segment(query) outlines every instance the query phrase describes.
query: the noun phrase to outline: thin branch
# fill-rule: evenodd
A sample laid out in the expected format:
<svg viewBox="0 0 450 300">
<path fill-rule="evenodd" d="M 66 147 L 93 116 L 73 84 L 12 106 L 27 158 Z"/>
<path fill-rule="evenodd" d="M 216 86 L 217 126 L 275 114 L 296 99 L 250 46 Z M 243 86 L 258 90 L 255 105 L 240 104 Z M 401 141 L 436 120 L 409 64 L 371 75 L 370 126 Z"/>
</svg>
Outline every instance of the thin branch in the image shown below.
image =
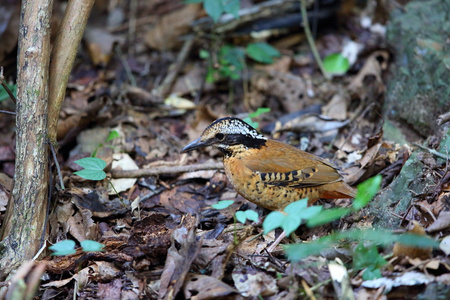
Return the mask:
<svg viewBox="0 0 450 300">
<path fill-rule="evenodd" d="M 300 0 L 301 13 L 304 27 L 304 30 L 309 44 L 314 57 L 317 63 L 319 68 L 323 75 L 327 80 L 331 79 L 330 75 L 326 72 L 323 66 L 323 64 L 316 47 L 310 30 L 308 18 L 306 8 L 306 0 Z"/>
<path fill-rule="evenodd" d="M 424 150 L 426 150 L 430 153 L 436 156 L 446 160 L 450 160 L 450 158 L 447 156 L 433 149 L 431 149 L 416 143 L 414 143 L 412 144 Z"/>
<path fill-rule="evenodd" d="M 64 190 L 65 188 L 63 181 L 63 179 L 60 168 L 57 158 L 55 149 L 54 148 L 52 143 L 50 142 L 49 141 L 51 151 L 52 153 L 53 158 L 58 175 L 58 176 L 60 183 L 61 189 Z"/>
<path fill-rule="evenodd" d="M 223 163 L 207 163 L 205 164 L 199 164 L 189 165 L 170 167 L 164 166 L 166 167 L 158 167 L 150 169 L 126 170 L 112 170 L 111 172 L 112 178 L 135 178 L 151 176 L 155 176 L 163 174 L 175 174 L 187 172 L 191 172 L 205 170 L 218 170 L 223 169 Z"/>
<path fill-rule="evenodd" d="M 16 98 L 5 82 L 5 81 L 3 73 L 3 67 L 0 67 L 0 83 L 2 86 L 6 91 L 10 97 L 12 101 L 16 104 L 17 102 Z"/>
<path fill-rule="evenodd" d="M 2 110 L 0 110 L 0 113 L 8 114 L 12 115 L 16 115 L 16 113 L 14 112 Z"/>
<path fill-rule="evenodd" d="M 178 74 L 183 66 L 186 59 L 191 50 L 195 40 L 194 36 L 190 36 L 184 43 L 182 48 L 178 55 L 176 61 L 169 67 L 169 71 L 167 75 L 159 87 L 152 91 L 152 95 L 153 94 L 159 97 L 163 98 L 167 97 L 176 79 Z"/>
<path fill-rule="evenodd" d="M 68 1 L 66 11 L 53 47 L 52 54 L 52 59 L 50 69 L 48 108 L 48 122 L 49 136 L 51 143 L 55 143 L 57 138 L 57 126 L 60 110 L 65 97 L 66 88 L 79 45 L 83 35 L 91 9 L 95 0 L 73 0 Z"/>
<path fill-rule="evenodd" d="M 450 112 L 446 112 L 448 113 L 443 114 L 439 116 L 438 115 L 437 121 L 436 121 L 438 125 L 441 125 L 445 123 L 450 121 Z"/>
</svg>

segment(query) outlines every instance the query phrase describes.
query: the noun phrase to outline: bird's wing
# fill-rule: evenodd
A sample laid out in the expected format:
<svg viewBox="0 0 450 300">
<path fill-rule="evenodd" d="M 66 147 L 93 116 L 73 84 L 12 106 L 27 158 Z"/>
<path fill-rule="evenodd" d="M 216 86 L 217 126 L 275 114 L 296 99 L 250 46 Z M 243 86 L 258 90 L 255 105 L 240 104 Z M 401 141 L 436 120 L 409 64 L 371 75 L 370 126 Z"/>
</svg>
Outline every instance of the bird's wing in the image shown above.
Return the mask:
<svg viewBox="0 0 450 300">
<path fill-rule="evenodd" d="M 262 181 L 270 185 L 296 187 L 302 187 L 315 186 L 338 181 L 342 179 L 340 175 L 333 165 L 326 161 L 316 156 L 309 154 L 291 146 L 277 142 L 272 141 L 269 147 L 259 149 L 257 154 L 251 157 L 247 157 L 243 160 L 244 166 L 259 175 Z"/>
</svg>

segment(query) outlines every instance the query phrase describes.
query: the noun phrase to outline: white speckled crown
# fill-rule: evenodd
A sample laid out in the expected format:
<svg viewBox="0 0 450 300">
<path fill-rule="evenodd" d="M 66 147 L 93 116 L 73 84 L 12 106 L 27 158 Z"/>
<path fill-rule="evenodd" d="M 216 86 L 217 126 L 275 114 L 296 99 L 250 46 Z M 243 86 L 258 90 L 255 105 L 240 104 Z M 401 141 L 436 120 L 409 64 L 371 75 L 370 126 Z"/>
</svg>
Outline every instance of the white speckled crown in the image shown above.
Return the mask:
<svg viewBox="0 0 450 300">
<path fill-rule="evenodd" d="M 216 133 L 231 134 L 238 134 L 248 136 L 252 138 L 259 139 L 267 140 L 267 138 L 260 134 L 252 127 L 248 124 L 240 119 L 231 117 L 225 117 L 215 121 L 206 128 L 201 137 L 212 138 Z"/>
</svg>

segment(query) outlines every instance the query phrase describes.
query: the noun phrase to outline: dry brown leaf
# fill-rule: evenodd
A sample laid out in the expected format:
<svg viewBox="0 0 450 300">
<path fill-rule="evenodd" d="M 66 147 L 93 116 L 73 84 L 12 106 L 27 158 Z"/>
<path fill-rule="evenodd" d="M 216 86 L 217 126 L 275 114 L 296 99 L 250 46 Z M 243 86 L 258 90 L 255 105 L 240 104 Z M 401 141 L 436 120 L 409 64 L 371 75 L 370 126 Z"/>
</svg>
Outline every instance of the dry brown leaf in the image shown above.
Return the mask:
<svg viewBox="0 0 450 300">
<path fill-rule="evenodd" d="M 314 114 L 304 114 L 289 121 L 279 127 L 274 131 L 277 132 L 290 131 L 299 133 L 310 132 L 327 132 L 335 130 L 340 128 L 348 124 L 348 120 L 344 121 L 340 121 L 329 118 L 325 116 Z"/>
<path fill-rule="evenodd" d="M 439 231 L 444 230 L 450 227 L 450 211 L 441 211 L 439 214 L 439 215 L 435 221 L 427 228 L 427 232 L 435 232 Z"/>
<path fill-rule="evenodd" d="M 63 280 L 56 281 L 52 281 L 46 284 L 43 284 L 42 287 L 52 287 L 59 288 L 64 286 L 71 282 L 73 279 L 77 281 L 79 288 L 83 288 L 89 281 L 92 274 L 94 273 L 94 274 L 98 272 L 98 266 L 94 265 L 91 265 L 91 266 L 84 268 L 77 273 L 71 277 Z"/>
<path fill-rule="evenodd" d="M 265 273 L 266 272 L 259 271 L 251 267 L 245 267 L 247 268 L 237 269 L 237 268 L 233 271 L 232 276 L 235 286 L 238 290 L 241 295 L 245 297 L 256 297 L 259 295 L 264 297 L 273 295 L 278 293 L 278 288 L 274 277 Z"/>
<path fill-rule="evenodd" d="M 197 138 L 201 135 L 205 128 L 215 120 L 219 118 L 219 114 L 218 116 L 215 112 L 213 112 L 211 108 L 207 106 L 198 106 L 196 112 L 195 116 L 195 120 L 191 123 L 190 128 L 187 132 L 190 141 L 191 141 Z"/>
<path fill-rule="evenodd" d="M 333 119 L 342 121 L 347 119 L 347 100 L 345 96 L 338 93 L 332 97 L 332 98 L 326 105 L 322 107 L 322 115 L 326 116 Z"/>
<path fill-rule="evenodd" d="M 290 56 L 284 55 L 279 58 L 275 60 L 272 64 L 266 65 L 260 65 L 255 67 L 256 69 L 263 70 L 267 72 L 271 72 L 271 71 L 275 72 L 284 73 L 288 73 L 291 65 L 292 59 Z"/>
<path fill-rule="evenodd" d="M 76 239 L 80 242 L 89 239 L 95 239 L 97 230 L 97 225 L 92 219 L 92 212 L 83 208 L 83 211 L 79 211 L 72 216 L 71 215 L 67 221 L 67 225 L 69 233 Z"/>
<path fill-rule="evenodd" d="M 221 281 L 213 277 L 208 276 L 204 275 L 193 274 L 189 274 L 185 280 L 185 284 L 183 288 L 186 299 L 199 300 L 203 300 L 214 299 L 218 297 L 224 297 L 233 294 L 237 293 L 237 291 L 228 285 Z"/>
<path fill-rule="evenodd" d="M 285 111 L 289 113 L 300 110 L 304 107 L 308 100 L 307 87 L 305 81 L 301 78 L 292 74 L 274 71 L 264 72 L 265 73 L 259 72 L 252 77 L 251 91 L 245 101 L 246 106 L 251 109 L 255 109 L 264 105 L 265 100 L 270 96 L 272 96 L 279 100 Z"/>
<path fill-rule="evenodd" d="M 168 251 L 165 265 L 163 273 L 161 276 L 161 281 L 159 293 L 160 297 L 164 298 L 168 295 L 173 295 L 173 297 L 179 292 L 191 267 L 192 263 L 200 251 L 202 241 L 197 241 L 195 231 L 197 225 L 197 221 L 195 217 L 191 215 L 186 215 L 180 227 L 174 230 L 172 236 L 172 244 Z"/>
<path fill-rule="evenodd" d="M 123 279 L 119 278 L 106 283 L 99 282 L 98 284 L 98 288 L 96 292 L 96 296 L 100 299 L 122 299 L 121 297 L 123 285 L 122 280 Z"/>
<path fill-rule="evenodd" d="M 371 76 L 375 77 L 377 85 L 377 91 L 379 94 L 383 92 L 385 88 L 383 81 L 381 77 L 382 71 L 387 68 L 387 64 L 389 57 L 389 53 L 386 51 L 374 51 L 367 59 L 364 65 L 358 73 L 353 79 L 349 85 L 349 90 L 359 95 L 361 99 L 365 99 L 367 95 L 367 91 L 364 82 L 366 78 Z M 379 58 L 382 58 L 381 63 Z"/>
<path fill-rule="evenodd" d="M 96 65 L 102 66 L 106 66 L 109 62 L 113 54 L 113 47 L 115 43 L 122 43 L 123 38 L 113 35 L 108 31 L 104 28 L 95 28 L 87 27 L 84 35 L 88 52 L 92 62 Z"/>
<path fill-rule="evenodd" d="M 162 51 L 164 51 L 172 48 L 180 43 L 179 37 L 188 32 L 190 25 L 197 17 L 201 9 L 200 4 L 190 4 L 182 6 L 182 8 L 162 16 L 160 20 L 156 23 L 157 25 L 146 34 L 145 43 L 150 47 Z"/>
</svg>

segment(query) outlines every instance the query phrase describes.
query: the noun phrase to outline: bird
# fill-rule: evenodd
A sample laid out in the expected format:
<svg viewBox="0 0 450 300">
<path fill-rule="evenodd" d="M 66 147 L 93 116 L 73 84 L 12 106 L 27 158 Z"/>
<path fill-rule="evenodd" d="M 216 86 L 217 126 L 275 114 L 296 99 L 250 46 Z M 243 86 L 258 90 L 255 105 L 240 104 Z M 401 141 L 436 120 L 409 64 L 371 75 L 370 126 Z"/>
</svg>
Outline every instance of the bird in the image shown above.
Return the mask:
<svg viewBox="0 0 450 300">
<path fill-rule="evenodd" d="M 274 211 L 282 211 L 289 204 L 304 198 L 308 198 L 308 206 L 321 199 L 354 198 L 357 192 L 343 180 L 336 167 L 324 159 L 301 150 L 291 145 L 275 140 L 267 138 L 251 126 L 242 120 L 234 117 L 226 117 L 217 120 L 210 124 L 199 137 L 184 147 L 180 153 L 184 153 L 210 146 L 218 148 L 223 154 L 223 164 L 226 175 L 234 189 L 247 200 L 261 207 Z"/>
</svg>

